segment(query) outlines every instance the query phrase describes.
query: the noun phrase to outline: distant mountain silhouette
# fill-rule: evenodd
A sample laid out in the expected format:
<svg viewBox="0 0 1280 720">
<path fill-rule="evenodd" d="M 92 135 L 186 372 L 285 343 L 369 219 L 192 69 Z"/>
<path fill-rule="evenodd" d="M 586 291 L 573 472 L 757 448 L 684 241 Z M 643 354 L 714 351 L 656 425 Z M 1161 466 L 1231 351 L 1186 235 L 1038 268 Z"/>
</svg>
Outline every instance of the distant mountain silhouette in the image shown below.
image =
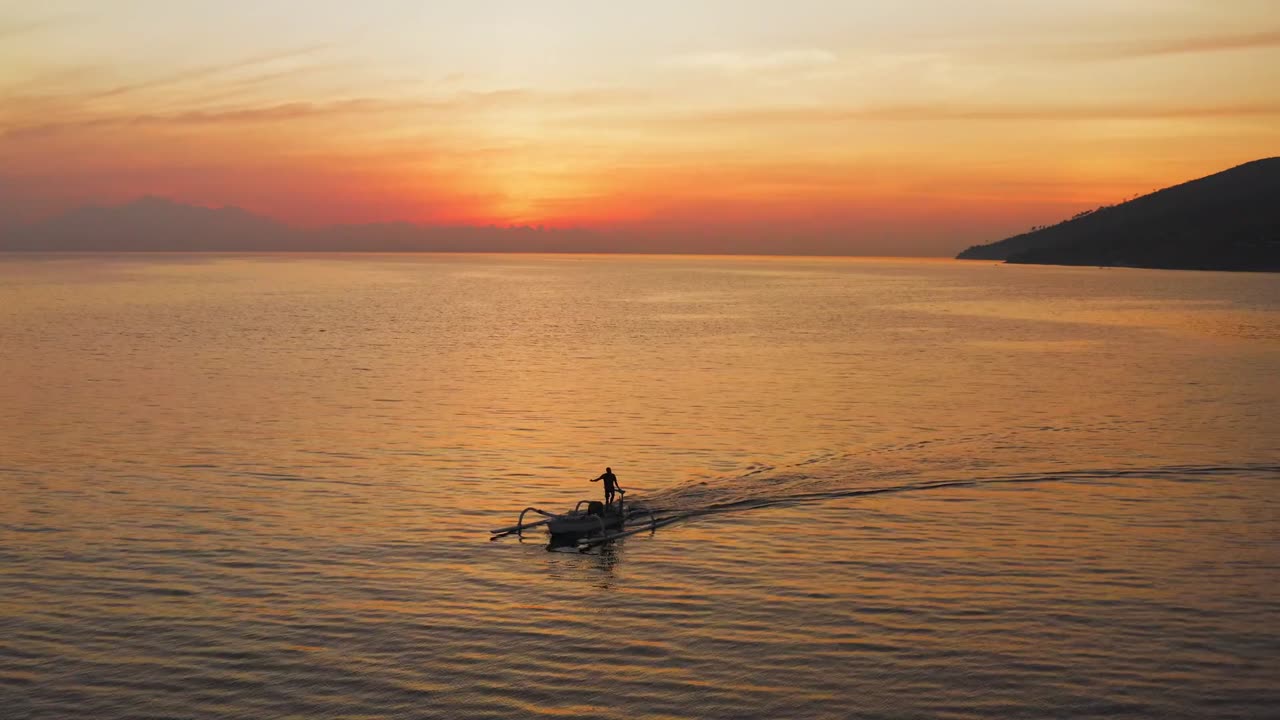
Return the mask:
<svg viewBox="0 0 1280 720">
<path fill-rule="evenodd" d="M 837 232 L 790 239 L 785 243 L 770 235 L 745 232 L 706 233 L 695 227 L 683 232 L 647 232 L 641 229 L 599 231 L 567 228 L 425 225 L 402 222 L 338 225 L 314 229 L 295 228 L 235 207 L 205 208 L 147 196 L 127 204 L 110 207 L 81 207 L 30 225 L 6 227 L 0 223 L 0 251 L 71 252 L 292 252 L 482 252 L 609 253 L 818 254 L 841 253 L 845 236 Z"/>
<path fill-rule="evenodd" d="M 1054 226 L 1040 228 L 991 244 L 971 247 L 956 256 L 962 259 L 1004 260 L 1010 263 L 1117 266 L 1178 269 L 1280 271 L 1280 157 L 1251 162 L 1213 175 L 1162 190 L 1123 203 L 1087 212 Z"/>
<path fill-rule="evenodd" d="M 128 204 L 114 207 L 81 207 L 32 225 L 10 228 L 0 239 L 0 250 L 41 251 L 220 251 L 257 249 L 280 250 L 298 248 L 297 231 L 274 221 L 234 207 L 214 209 L 186 205 L 155 197 L 145 197 Z"/>
<path fill-rule="evenodd" d="M 298 229 L 235 207 L 209 208 L 188 205 L 157 197 L 146 197 L 120 206 L 78 208 L 31 225 L 6 228 L 0 225 L 0 251 L 99 252 L 126 251 L 363 251 L 606 252 L 612 249 L 605 235 L 582 230 L 546 230 L 528 227 L 464 226 L 430 226 L 407 223 L 379 223 L 363 225 L 342 225 L 310 230 Z"/>
</svg>

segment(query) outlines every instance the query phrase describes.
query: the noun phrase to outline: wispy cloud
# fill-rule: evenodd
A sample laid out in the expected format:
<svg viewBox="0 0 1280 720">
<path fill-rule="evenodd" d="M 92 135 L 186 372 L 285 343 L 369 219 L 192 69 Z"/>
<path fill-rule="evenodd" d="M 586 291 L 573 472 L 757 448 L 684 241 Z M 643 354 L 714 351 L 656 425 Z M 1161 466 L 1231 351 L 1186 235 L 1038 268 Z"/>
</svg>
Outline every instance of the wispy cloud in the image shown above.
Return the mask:
<svg viewBox="0 0 1280 720">
<path fill-rule="evenodd" d="M 1032 55 L 1057 59 L 1109 60 L 1250 50 L 1280 49 L 1280 29 L 1267 29 L 1246 33 L 1197 35 L 1167 38 L 1152 38 L 1140 40 L 1102 41 L 1067 44 L 1046 44 L 1033 48 L 1018 48 L 1020 53 L 1027 52 Z"/>
<path fill-rule="evenodd" d="M 61 134 L 116 128 L 204 128 L 315 122 L 402 114 L 420 125 L 431 125 L 507 112 L 528 111 L 551 114 L 557 118 L 637 105 L 647 97 L 644 93 L 609 89 L 592 89 L 558 92 L 511 88 L 498 90 L 460 92 L 433 98 L 405 98 L 359 97 L 328 100 L 222 105 L 196 105 L 171 112 L 94 111 L 91 105 L 77 104 L 74 98 L 13 100 L 8 118 L 0 114 L 0 140 L 27 140 Z M 49 122 L 51 116 L 60 118 Z M 380 127 L 375 123 L 366 127 Z"/>
<path fill-rule="evenodd" d="M 332 47 L 332 43 L 321 43 L 298 48 L 260 54 L 225 63 L 211 64 L 187 69 L 174 73 L 138 82 L 120 85 L 94 93 L 90 98 L 103 98 L 123 95 L 175 85 L 182 85 L 196 81 L 208 79 L 240 70 L 259 67 L 287 60 L 292 60 L 316 54 Z"/>
<path fill-rule="evenodd" d="M 10 20 L 0 19 L 0 40 L 8 40 L 23 36 L 65 27 L 83 19 L 84 15 L 72 13 L 63 13 L 38 19 L 22 20 Z"/>
<path fill-rule="evenodd" d="M 663 64 L 667 67 L 730 73 L 772 72 L 810 69 L 833 64 L 838 61 L 836 55 L 823 49 L 794 49 L 760 53 L 724 52 L 705 52 L 682 55 L 667 59 Z"/>
<path fill-rule="evenodd" d="M 1133 48 L 1136 52 L 1150 55 L 1167 54 L 1209 52 L 1280 47 L 1280 28 L 1243 34 L 1202 36 L 1162 42 L 1155 42 Z"/>
<path fill-rule="evenodd" d="M 0 41 L 17 37 L 41 30 L 52 25 L 50 21 L 30 21 L 28 22 L 6 22 L 0 23 Z"/>
<path fill-rule="evenodd" d="M 847 107 L 813 106 L 745 108 L 695 112 L 668 116 L 673 123 L 718 124 L 726 128 L 750 126 L 783 126 L 795 124 L 834 124 L 858 121 L 1053 121 L 1194 119 L 1280 116 L 1280 103 L 1258 103 L 1190 106 L 1102 105 L 953 105 L 930 104 Z"/>
<path fill-rule="evenodd" d="M 402 103 L 369 98 L 356 98 L 331 102 L 293 102 L 215 109 L 197 109 L 166 114 L 154 113 L 85 115 L 76 119 L 51 122 L 37 122 L 8 128 L 0 137 L 7 140 L 29 140 L 61 134 L 124 127 L 184 127 L 273 123 L 389 113 L 421 106 L 417 104 Z"/>
</svg>

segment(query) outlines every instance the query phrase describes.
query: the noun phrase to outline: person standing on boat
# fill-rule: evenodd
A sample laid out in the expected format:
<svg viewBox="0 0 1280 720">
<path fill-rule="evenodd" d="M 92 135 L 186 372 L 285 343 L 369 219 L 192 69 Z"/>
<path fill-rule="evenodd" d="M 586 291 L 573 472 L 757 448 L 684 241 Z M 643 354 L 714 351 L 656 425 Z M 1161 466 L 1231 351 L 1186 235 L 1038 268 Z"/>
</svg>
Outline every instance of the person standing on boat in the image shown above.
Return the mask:
<svg viewBox="0 0 1280 720">
<path fill-rule="evenodd" d="M 610 467 L 606 467 L 605 472 L 596 478 L 592 479 L 591 482 L 604 481 L 604 491 L 606 507 L 613 503 L 615 495 L 615 491 L 625 494 L 618 484 L 617 479 Z"/>
</svg>

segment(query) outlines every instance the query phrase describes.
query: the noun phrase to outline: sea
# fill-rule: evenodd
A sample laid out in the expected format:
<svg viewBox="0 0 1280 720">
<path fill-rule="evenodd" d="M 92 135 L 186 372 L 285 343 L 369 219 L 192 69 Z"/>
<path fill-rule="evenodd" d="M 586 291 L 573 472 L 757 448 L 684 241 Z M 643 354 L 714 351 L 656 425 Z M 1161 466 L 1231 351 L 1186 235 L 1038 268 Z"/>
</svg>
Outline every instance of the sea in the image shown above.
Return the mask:
<svg viewBox="0 0 1280 720">
<path fill-rule="evenodd" d="M 1280 710 L 1280 275 L 1024 266 L 945 260 L 595 255 L 0 254 L 0 718 L 21 719 L 422 718 L 1274 718 Z M 662 519 L 624 538 L 583 548 L 551 546 L 542 528 L 494 537 L 529 507 L 558 514 L 600 496 L 605 466 L 616 474 L 630 504 Z"/>
</svg>

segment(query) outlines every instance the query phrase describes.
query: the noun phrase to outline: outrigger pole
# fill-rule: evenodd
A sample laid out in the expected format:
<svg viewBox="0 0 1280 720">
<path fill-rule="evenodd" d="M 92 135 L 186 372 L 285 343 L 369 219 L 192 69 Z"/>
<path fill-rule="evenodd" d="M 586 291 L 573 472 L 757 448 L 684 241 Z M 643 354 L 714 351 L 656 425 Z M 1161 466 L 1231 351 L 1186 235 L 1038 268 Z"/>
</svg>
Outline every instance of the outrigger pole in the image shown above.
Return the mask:
<svg viewBox="0 0 1280 720">
<path fill-rule="evenodd" d="M 517 524 L 510 527 L 491 531 L 491 541 L 510 534 L 522 535 L 523 530 L 547 524 L 556 515 L 531 506 L 524 509 L 521 513 Z M 526 513 L 532 511 L 547 518 L 542 520 L 528 524 L 523 524 L 523 519 Z"/>
</svg>

